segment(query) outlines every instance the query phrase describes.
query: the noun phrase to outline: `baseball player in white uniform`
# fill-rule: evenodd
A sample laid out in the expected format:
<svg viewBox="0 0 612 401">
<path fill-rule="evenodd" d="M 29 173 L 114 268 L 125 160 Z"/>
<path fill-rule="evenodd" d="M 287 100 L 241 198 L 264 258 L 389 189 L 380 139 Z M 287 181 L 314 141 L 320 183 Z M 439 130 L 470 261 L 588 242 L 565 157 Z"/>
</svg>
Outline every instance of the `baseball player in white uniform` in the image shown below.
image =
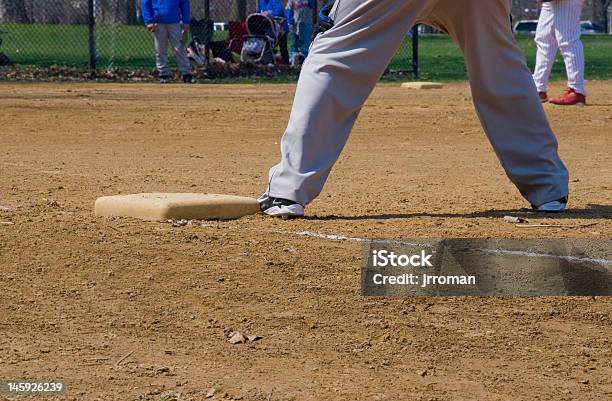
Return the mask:
<svg viewBox="0 0 612 401">
<path fill-rule="evenodd" d="M 544 0 L 542 7 L 535 38 L 537 49 L 536 65 L 533 76 L 542 103 L 548 102 L 559 105 L 586 105 L 586 96 L 584 76 L 584 68 L 585 62 L 583 45 L 580 39 L 581 33 L 580 21 L 584 0 Z M 565 63 L 568 80 L 568 90 L 558 98 L 549 99 L 547 93 L 548 80 L 557 54 L 557 50 L 560 50 Z"/>
<path fill-rule="evenodd" d="M 509 178 L 535 210 L 543 212 L 562 212 L 566 207 L 568 192 L 568 172 L 557 152 L 557 143 L 541 104 L 531 74 L 515 41 L 508 19 L 512 0 L 336 0 L 329 14 L 333 25 L 315 38 L 301 72 L 288 125 L 281 141 L 281 161 L 269 171 L 268 189 L 259 199 L 261 210 L 268 215 L 286 217 L 303 215 L 305 206 L 319 195 L 347 140 L 362 107 L 405 37 L 405 33 L 416 23 L 423 22 L 448 32 L 459 45 L 465 55 L 474 103 L 483 127 Z"/>
</svg>

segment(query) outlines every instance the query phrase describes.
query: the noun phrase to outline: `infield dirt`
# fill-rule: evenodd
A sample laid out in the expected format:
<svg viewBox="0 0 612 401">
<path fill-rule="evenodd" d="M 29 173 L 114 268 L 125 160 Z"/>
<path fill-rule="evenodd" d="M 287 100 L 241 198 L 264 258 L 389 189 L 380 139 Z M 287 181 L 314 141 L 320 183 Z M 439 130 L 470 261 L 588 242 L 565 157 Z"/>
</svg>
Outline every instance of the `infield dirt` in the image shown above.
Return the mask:
<svg viewBox="0 0 612 401">
<path fill-rule="evenodd" d="M 155 191 L 220 193 L 257 196 L 265 189 L 268 168 L 279 159 L 279 139 L 288 119 L 294 85 L 228 85 L 0 84 L 0 379 L 64 379 L 69 390 L 62 400 L 202 400 L 212 393 L 212 399 L 277 400 L 601 400 L 612 399 L 612 298 L 432 298 L 374 299 L 359 296 L 360 243 L 297 235 L 304 232 L 366 238 L 433 237 L 610 237 L 612 233 L 612 82 L 591 82 L 588 108 L 545 107 L 560 141 L 560 152 L 571 172 L 571 212 L 555 218 L 535 216 L 505 176 L 474 114 L 467 84 L 450 84 L 441 90 L 413 92 L 388 84 L 378 86 L 363 110 L 353 134 L 321 197 L 308 207 L 306 219 L 282 221 L 258 215 L 227 222 L 205 222 L 185 226 L 93 217 L 93 204 L 98 196 Z M 533 223 L 551 223 L 555 227 L 521 228 L 502 220 L 508 214 L 526 217 Z M 254 343 L 231 345 L 226 337 L 230 329 L 263 337 Z M 562 92 L 559 84 L 551 92 Z"/>
</svg>

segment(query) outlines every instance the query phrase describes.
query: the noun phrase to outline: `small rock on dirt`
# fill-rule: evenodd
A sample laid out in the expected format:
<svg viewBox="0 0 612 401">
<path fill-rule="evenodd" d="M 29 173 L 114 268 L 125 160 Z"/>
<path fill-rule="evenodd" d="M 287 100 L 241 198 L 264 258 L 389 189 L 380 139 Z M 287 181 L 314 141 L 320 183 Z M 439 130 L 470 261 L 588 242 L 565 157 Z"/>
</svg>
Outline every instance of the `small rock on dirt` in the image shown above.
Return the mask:
<svg viewBox="0 0 612 401">
<path fill-rule="evenodd" d="M 507 222 L 512 223 L 526 223 L 527 221 L 528 220 L 520 217 L 512 216 L 504 216 L 504 220 Z"/>
</svg>

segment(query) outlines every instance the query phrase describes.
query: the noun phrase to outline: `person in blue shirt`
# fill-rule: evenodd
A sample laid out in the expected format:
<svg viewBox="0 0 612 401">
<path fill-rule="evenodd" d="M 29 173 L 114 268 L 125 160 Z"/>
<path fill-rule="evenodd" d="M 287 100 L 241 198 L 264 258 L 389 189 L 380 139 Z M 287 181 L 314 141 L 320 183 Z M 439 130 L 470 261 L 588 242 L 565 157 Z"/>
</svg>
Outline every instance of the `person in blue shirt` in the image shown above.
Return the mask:
<svg viewBox="0 0 612 401">
<path fill-rule="evenodd" d="M 141 0 L 141 7 L 143 19 L 148 31 L 152 32 L 154 40 L 156 56 L 156 65 L 159 72 L 160 83 L 166 83 L 170 81 L 170 71 L 167 53 L 168 41 L 173 50 L 178 65 L 183 77 L 184 83 L 189 83 L 193 82 L 191 67 L 183 41 L 183 37 L 188 33 L 190 17 L 190 0 Z"/>
<path fill-rule="evenodd" d="M 285 18 L 285 15 L 282 4 L 280 0 L 258 0 L 257 12 L 271 17 L 276 17 L 283 18 L 282 31 L 279 36 L 278 41 L 282 59 L 284 64 L 289 64 L 289 57 L 287 36 L 288 28 L 287 22 Z"/>
<path fill-rule="evenodd" d="M 299 52 L 306 58 L 310 46 L 313 34 L 313 24 L 314 20 L 313 16 L 314 10 L 315 0 L 287 0 L 286 7 L 286 14 L 289 28 L 292 38 L 290 57 L 292 61 Z"/>
</svg>

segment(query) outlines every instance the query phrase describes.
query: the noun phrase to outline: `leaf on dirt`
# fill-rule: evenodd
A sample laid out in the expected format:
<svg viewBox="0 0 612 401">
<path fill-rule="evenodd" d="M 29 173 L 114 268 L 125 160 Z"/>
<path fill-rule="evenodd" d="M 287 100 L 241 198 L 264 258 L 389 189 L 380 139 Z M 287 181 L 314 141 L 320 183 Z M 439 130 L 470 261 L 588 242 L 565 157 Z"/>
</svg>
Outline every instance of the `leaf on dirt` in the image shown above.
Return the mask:
<svg viewBox="0 0 612 401">
<path fill-rule="evenodd" d="M 207 398 L 212 398 L 214 395 L 216 391 L 216 389 L 214 388 L 210 388 L 207 392 L 205 396 Z"/>
<path fill-rule="evenodd" d="M 422 370 L 418 372 L 419 376 L 424 377 L 426 376 L 428 372 L 427 372 L 426 368 L 425 370 Z"/>
<path fill-rule="evenodd" d="M 235 344 L 244 343 L 247 341 L 245 337 L 239 332 L 234 332 L 231 336 L 228 341 L 232 344 Z"/>
<path fill-rule="evenodd" d="M 229 339 L 228 341 L 232 344 L 237 344 L 241 343 L 254 342 L 259 340 L 263 338 L 262 336 L 247 334 L 242 334 L 241 332 L 235 331 L 236 332 L 232 332 L 228 335 Z"/>
</svg>

